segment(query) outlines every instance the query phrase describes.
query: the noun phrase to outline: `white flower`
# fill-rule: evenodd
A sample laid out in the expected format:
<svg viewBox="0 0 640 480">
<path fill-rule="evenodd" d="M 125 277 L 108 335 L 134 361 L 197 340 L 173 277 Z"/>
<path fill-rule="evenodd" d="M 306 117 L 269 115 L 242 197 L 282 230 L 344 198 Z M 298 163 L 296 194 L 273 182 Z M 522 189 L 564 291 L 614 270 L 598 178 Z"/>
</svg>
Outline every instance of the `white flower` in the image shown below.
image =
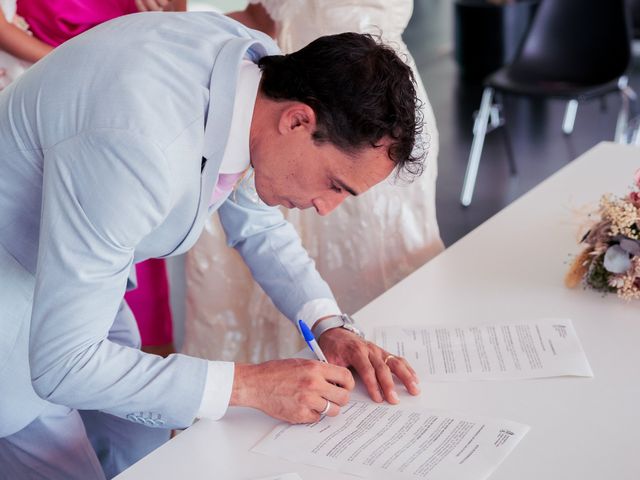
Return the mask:
<svg viewBox="0 0 640 480">
<path fill-rule="evenodd" d="M 624 285 L 625 281 L 625 276 L 623 275 L 613 275 L 609 277 L 608 282 L 609 286 L 613 287 L 614 288 L 619 289 Z"/>
</svg>

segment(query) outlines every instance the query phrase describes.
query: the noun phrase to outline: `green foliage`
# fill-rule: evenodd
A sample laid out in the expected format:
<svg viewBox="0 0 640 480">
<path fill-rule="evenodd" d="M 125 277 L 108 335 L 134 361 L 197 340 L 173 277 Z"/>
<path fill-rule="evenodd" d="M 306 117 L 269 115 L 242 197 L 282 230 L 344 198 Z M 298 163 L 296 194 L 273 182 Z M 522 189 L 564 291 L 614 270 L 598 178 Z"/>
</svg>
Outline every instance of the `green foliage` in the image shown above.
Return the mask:
<svg viewBox="0 0 640 480">
<path fill-rule="evenodd" d="M 592 261 L 586 277 L 586 283 L 591 287 L 597 290 L 612 293 L 617 291 L 615 287 L 610 286 L 608 282 L 610 277 L 612 274 L 604 268 L 604 253 Z"/>
</svg>

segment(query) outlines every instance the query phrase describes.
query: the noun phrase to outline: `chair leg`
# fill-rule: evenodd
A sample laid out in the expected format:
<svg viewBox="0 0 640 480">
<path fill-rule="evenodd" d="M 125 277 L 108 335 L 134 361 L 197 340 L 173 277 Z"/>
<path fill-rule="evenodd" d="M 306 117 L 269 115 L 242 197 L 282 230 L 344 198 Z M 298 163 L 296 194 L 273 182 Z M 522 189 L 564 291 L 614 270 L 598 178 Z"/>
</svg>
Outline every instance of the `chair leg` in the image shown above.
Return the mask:
<svg viewBox="0 0 640 480">
<path fill-rule="evenodd" d="M 496 129 L 503 125 L 501 110 L 498 105 L 494 104 L 490 107 L 489 118 L 489 122 L 490 130 L 488 127 L 487 133 Z M 496 101 L 500 100 L 496 94 Z"/>
<path fill-rule="evenodd" d="M 627 129 L 627 134 L 626 139 L 628 144 L 636 146 L 640 146 L 640 114 L 636 114 L 632 115 L 628 122 Z"/>
<path fill-rule="evenodd" d="M 475 186 L 479 164 L 489 119 L 494 92 L 493 88 L 486 87 L 483 92 L 480 108 L 474 124 L 473 132 L 474 136 L 464 180 L 461 198 L 461 202 L 464 207 L 469 206 L 471 202 Z"/>
<path fill-rule="evenodd" d="M 565 135 L 569 135 L 573 132 L 578 105 L 578 101 L 572 98 L 567 104 L 563 121 L 562 126 L 562 130 Z"/>
<path fill-rule="evenodd" d="M 624 76 L 619 78 L 618 85 L 621 97 L 621 107 L 618 115 L 614 137 L 614 141 L 621 144 L 632 143 L 634 142 L 634 132 L 631 132 L 629 126 L 631 121 L 633 122 L 637 113 L 637 95 L 628 84 L 628 77 Z"/>
<path fill-rule="evenodd" d="M 502 133 L 508 160 L 510 175 L 517 175 L 517 169 L 513 152 L 510 134 L 507 124 L 505 112 L 503 96 L 501 92 L 495 92 L 495 102 L 491 109 L 490 131 L 488 128 L 487 133 L 499 127 L 503 127 Z"/>
<path fill-rule="evenodd" d="M 635 146 L 640 146 L 640 125 L 637 125 L 631 134 L 629 144 Z"/>
<path fill-rule="evenodd" d="M 605 112 L 608 110 L 608 106 L 606 96 L 601 96 L 600 99 L 600 111 L 604 113 Z"/>
<path fill-rule="evenodd" d="M 506 121 L 503 122 L 503 128 L 502 132 L 508 159 L 510 174 L 515 176 L 517 173 L 517 168 L 513 152 L 511 140 Z"/>
<path fill-rule="evenodd" d="M 632 136 L 630 144 L 634 146 L 640 146 L 640 124 L 635 130 Z"/>
<path fill-rule="evenodd" d="M 616 143 L 625 144 L 628 142 L 627 136 L 628 130 L 628 123 L 629 119 L 627 103 L 625 99 L 624 94 L 622 94 L 623 99 L 621 108 L 618 114 L 614 136 L 614 140 Z"/>
</svg>

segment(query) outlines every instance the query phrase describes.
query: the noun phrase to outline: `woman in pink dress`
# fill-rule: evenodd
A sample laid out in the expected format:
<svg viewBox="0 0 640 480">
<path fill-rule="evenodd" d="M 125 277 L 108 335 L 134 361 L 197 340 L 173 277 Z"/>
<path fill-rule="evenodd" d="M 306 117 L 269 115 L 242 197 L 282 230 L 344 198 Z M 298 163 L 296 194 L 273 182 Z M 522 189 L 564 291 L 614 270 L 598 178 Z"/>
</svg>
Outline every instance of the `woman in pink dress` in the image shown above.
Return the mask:
<svg viewBox="0 0 640 480">
<path fill-rule="evenodd" d="M 17 14 L 25 19 L 35 37 L 48 45 L 55 47 L 93 27 L 114 18 L 140 11 L 159 10 L 185 10 L 187 0 L 17 0 Z M 148 352 L 166 355 L 173 352 L 173 337 L 168 284 L 165 262 L 159 259 L 151 259 L 136 265 L 138 288 L 127 293 L 125 298 L 137 321 L 140 331 L 143 349 Z"/>
<path fill-rule="evenodd" d="M 187 0 L 43 0 L 17 0 L 17 14 L 24 18 L 29 25 L 35 37 L 50 45 L 55 47 L 68 40 L 99 24 L 117 17 L 141 11 L 158 10 L 185 10 Z"/>
</svg>

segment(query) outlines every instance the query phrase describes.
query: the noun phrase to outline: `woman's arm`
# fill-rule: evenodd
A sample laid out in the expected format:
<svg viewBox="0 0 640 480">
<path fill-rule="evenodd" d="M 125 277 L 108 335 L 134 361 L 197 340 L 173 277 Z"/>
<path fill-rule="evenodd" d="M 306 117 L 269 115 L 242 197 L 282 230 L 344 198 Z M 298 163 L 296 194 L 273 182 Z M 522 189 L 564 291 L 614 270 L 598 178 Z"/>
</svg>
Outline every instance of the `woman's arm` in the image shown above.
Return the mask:
<svg viewBox="0 0 640 480">
<path fill-rule="evenodd" d="M 249 4 L 245 10 L 232 12 L 231 12 L 226 15 L 250 28 L 261 31 L 273 38 L 275 38 L 276 32 L 276 24 L 262 4 Z"/>
<path fill-rule="evenodd" d="M 50 52 L 54 48 L 35 38 L 28 33 L 12 23 L 8 22 L 0 10 L 0 49 L 9 53 L 23 60 L 31 62 L 35 62 Z"/>
</svg>

